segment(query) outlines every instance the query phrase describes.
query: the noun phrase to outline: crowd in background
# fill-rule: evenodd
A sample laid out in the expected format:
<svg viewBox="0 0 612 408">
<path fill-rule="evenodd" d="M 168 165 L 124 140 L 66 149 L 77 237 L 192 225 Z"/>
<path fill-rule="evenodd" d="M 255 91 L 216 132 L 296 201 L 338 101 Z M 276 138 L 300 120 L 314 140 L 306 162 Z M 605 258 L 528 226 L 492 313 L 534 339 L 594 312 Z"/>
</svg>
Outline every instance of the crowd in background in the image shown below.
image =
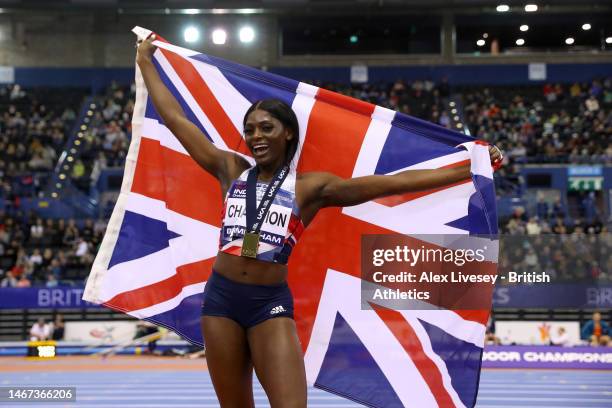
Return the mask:
<svg viewBox="0 0 612 408">
<path fill-rule="evenodd" d="M 612 268 L 612 240 L 609 234 L 588 234 L 578 225 L 571 233 L 562 235 L 533 233 L 527 235 L 501 235 L 498 265 L 499 271 L 545 271 L 550 278 L 552 282 L 565 282 L 569 281 L 578 282 L 608 281 L 612 279 L 610 272 Z"/>
<path fill-rule="evenodd" d="M 81 148 L 79 157 L 76 161 L 71 177 L 74 183 L 88 193 L 90 185 L 96 181 L 100 171 L 108 167 L 123 167 L 126 158 L 131 132 L 131 118 L 134 107 L 135 87 L 126 88 L 113 84 L 106 92 L 106 94 L 99 103 L 101 103 L 100 109 L 97 109 L 91 118 L 83 137 L 84 144 Z"/>
<path fill-rule="evenodd" d="M 31 214 L 27 217 L 17 218 L 0 213 L 0 287 L 28 287 L 35 285 L 50 287 L 83 281 L 87 275 L 100 244 L 106 227 L 106 222 L 102 219 L 95 220 L 89 219 L 76 221 L 72 219 L 42 219 Z"/>
<path fill-rule="evenodd" d="M 75 110 L 79 105 L 82 98 L 82 91 L 77 90 L 67 91 L 61 98 L 51 90 L 45 89 L 38 90 L 33 94 L 22 89 L 18 85 L 0 87 L 0 167 L 0 198 L 8 205 L 14 205 L 20 198 L 36 196 L 45 185 L 65 144 L 67 134 L 73 126 L 76 116 Z"/>
<path fill-rule="evenodd" d="M 515 89 L 494 88 L 464 89 L 463 94 L 466 121 L 474 136 L 497 144 L 505 151 L 511 163 L 593 163 L 612 164 L 612 77 L 604 80 L 594 80 L 590 83 L 575 83 L 571 85 L 547 84 L 542 88 L 526 87 Z"/>
</svg>

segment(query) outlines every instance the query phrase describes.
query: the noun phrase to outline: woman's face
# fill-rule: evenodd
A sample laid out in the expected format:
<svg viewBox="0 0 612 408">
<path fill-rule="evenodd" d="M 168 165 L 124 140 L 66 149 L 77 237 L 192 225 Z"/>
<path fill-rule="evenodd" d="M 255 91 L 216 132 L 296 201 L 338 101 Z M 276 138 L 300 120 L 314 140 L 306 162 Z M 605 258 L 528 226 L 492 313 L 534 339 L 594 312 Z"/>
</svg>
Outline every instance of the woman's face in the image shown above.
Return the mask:
<svg viewBox="0 0 612 408">
<path fill-rule="evenodd" d="M 286 150 L 287 143 L 291 140 L 293 136 L 289 130 L 277 119 L 273 117 L 270 113 L 264 110 L 257 109 L 250 113 L 244 127 L 244 132 L 246 143 L 258 165 L 265 165 L 283 162 Z"/>
</svg>

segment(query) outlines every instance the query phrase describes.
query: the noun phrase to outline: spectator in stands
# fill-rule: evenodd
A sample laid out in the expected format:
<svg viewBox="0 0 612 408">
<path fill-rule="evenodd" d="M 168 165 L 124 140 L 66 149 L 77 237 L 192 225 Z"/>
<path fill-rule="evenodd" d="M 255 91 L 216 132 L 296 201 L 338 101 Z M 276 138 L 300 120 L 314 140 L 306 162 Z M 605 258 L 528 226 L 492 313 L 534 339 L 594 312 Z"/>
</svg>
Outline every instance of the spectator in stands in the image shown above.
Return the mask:
<svg viewBox="0 0 612 408">
<path fill-rule="evenodd" d="M 53 275 L 56 279 L 60 279 L 62 277 L 63 273 L 63 268 L 60 262 L 57 258 L 53 258 L 48 268 L 48 272 Z"/>
<path fill-rule="evenodd" d="M 56 277 L 53 273 L 49 273 L 47 276 L 47 280 L 45 286 L 48 288 L 52 288 L 57 287 L 59 283 Z"/>
<path fill-rule="evenodd" d="M 83 237 L 79 237 L 75 245 L 74 254 L 77 259 L 79 263 L 86 265 L 91 263 L 94 260 L 90 252 L 90 245 Z"/>
<path fill-rule="evenodd" d="M 486 328 L 485 340 L 485 344 L 490 345 L 499 345 L 501 344 L 501 340 L 495 334 L 495 321 L 492 315 L 492 313 L 489 317 Z"/>
<path fill-rule="evenodd" d="M 36 244 L 40 243 L 43 237 L 45 232 L 44 228 L 43 221 L 41 218 L 37 218 L 35 224 L 30 227 L 30 242 L 34 244 Z"/>
<path fill-rule="evenodd" d="M 56 236 L 55 234 L 53 245 L 58 247 L 63 245 L 64 236 L 66 231 L 66 227 L 65 220 L 61 218 L 59 220 L 58 218 L 57 226 L 55 230 L 56 232 Z"/>
<path fill-rule="evenodd" d="M 65 329 L 65 325 L 63 319 L 63 315 L 61 314 L 57 314 L 55 320 L 53 324 L 52 337 L 53 340 L 63 340 L 64 336 Z"/>
<path fill-rule="evenodd" d="M 19 279 L 16 285 L 16 287 L 21 288 L 26 288 L 31 287 L 31 282 L 26 275 L 22 275 Z"/>
<path fill-rule="evenodd" d="M 78 228 L 76 227 L 76 223 L 74 219 L 69 219 L 68 224 L 65 229 L 63 239 L 62 241 L 64 245 L 70 246 L 75 244 L 77 241 L 79 234 Z"/>
<path fill-rule="evenodd" d="M 558 329 L 556 333 L 551 333 L 550 338 L 550 344 L 554 346 L 559 346 L 570 347 L 573 345 L 569 336 L 565 328 L 561 326 Z"/>
<path fill-rule="evenodd" d="M 7 272 L 5 276 L 0 282 L 0 287 L 16 287 L 18 282 L 18 279 L 13 275 L 13 271 L 12 270 Z"/>
<path fill-rule="evenodd" d="M 542 229 L 538 222 L 537 218 L 535 217 L 531 217 L 526 225 L 526 231 L 528 235 L 538 235 L 540 234 Z"/>
<path fill-rule="evenodd" d="M 608 324 L 604 321 L 602 321 L 600 312 L 593 312 L 592 319 L 586 322 L 581 331 L 581 339 L 588 341 L 591 346 L 605 346 L 609 345 L 610 341 L 610 328 Z"/>
<path fill-rule="evenodd" d="M 45 318 L 39 318 L 36 323 L 35 322 L 30 331 L 30 341 L 41 341 L 48 340 L 51 334 L 51 328 L 49 324 L 45 322 Z"/>
</svg>

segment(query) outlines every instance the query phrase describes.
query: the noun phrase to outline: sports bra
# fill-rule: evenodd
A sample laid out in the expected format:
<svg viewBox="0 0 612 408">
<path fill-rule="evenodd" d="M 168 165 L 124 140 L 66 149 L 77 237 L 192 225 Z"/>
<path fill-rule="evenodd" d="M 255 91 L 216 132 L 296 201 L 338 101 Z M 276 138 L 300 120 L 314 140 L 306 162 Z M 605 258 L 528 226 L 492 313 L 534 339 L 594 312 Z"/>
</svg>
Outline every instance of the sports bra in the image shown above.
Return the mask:
<svg viewBox="0 0 612 408">
<path fill-rule="evenodd" d="M 300 216 L 295 193 L 296 175 L 295 170 L 292 169 L 281 185 L 265 218 L 261 228 L 259 244 L 256 259 L 268 262 L 286 264 L 293 249 L 304 229 L 303 223 Z M 226 195 L 222 217 L 222 224 L 220 234 L 219 251 L 239 256 L 241 255 L 243 238 L 246 226 L 246 201 L 247 179 L 250 168 L 246 169 L 232 184 Z M 258 181 L 256 187 L 257 196 L 256 205 L 258 206 L 269 183 L 263 183 Z"/>
</svg>

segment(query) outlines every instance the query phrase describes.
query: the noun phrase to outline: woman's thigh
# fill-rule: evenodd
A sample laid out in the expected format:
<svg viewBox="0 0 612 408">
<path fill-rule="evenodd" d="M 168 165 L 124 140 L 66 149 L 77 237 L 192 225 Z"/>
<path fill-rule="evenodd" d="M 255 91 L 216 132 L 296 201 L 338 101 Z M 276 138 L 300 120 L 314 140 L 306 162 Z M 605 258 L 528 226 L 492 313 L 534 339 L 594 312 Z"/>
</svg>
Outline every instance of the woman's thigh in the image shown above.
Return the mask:
<svg viewBox="0 0 612 408">
<path fill-rule="evenodd" d="M 286 317 L 280 317 L 267 320 L 247 330 L 247 337 L 251 352 L 251 357 L 258 377 L 268 396 L 272 408 L 305 408 L 307 399 L 307 388 L 303 356 L 294 320 Z"/>
<path fill-rule="evenodd" d="M 206 357 L 209 370 L 216 393 L 222 408 L 245 408 L 254 407 L 252 387 L 252 375 L 253 369 L 245 330 L 237 323 L 229 318 L 212 316 L 203 316 L 201 320 L 202 332 L 206 347 Z"/>
</svg>

